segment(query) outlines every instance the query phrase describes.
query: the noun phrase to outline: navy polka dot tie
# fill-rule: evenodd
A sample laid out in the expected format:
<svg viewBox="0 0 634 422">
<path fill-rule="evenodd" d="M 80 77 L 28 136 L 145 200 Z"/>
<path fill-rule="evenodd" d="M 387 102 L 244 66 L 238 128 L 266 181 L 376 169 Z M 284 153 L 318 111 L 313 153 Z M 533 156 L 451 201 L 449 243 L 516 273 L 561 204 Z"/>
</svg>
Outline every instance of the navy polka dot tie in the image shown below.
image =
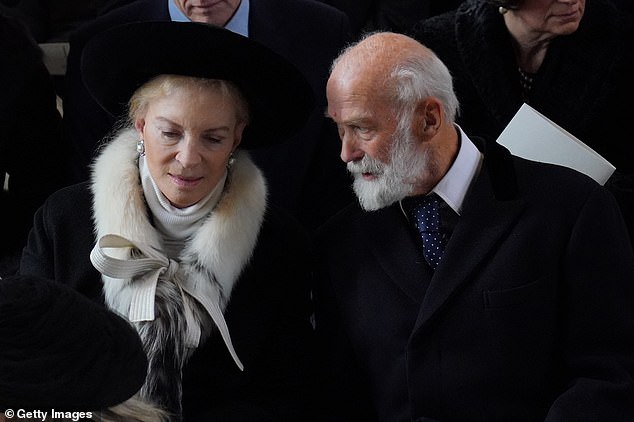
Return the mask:
<svg viewBox="0 0 634 422">
<path fill-rule="evenodd" d="M 411 213 L 411 216 L 422 239 L 423 245 L 423 254 L 426 260 L 433 270 L 437 267 L 442 257 L 446 243 L 446 236 L 441 232 L 439 206 L 439 198 L 435 195 L 423 196 L 414 207 Z"/>
</svg>

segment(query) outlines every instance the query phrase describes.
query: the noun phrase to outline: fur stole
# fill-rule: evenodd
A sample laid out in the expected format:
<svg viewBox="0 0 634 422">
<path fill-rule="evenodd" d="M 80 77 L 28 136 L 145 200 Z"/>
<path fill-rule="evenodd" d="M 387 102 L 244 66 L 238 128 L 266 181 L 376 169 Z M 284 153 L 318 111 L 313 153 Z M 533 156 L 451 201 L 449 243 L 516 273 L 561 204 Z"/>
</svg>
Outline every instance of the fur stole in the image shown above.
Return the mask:
<svg viewBox="0 0 634 422">
<path fill-rule="evenodd" d="M 237 152 L 235 161 L 229 172 L 221 199 L 202 225 L 188 241 L 180 256 L 176 271 L 168 271 L 159 277 L 154 298 L 154 320 L 134 322 L 144 345 L 149 361 L 148 376 L 140 394 L 143 399 L 156 402 L 178 416 L 181 412 L 181 381 L 182 369 L 193 350 L 186 340 L 187 322 L 185 317 L 186 307 L 190 307 L 201 335 L 200 343 L 213 331 L 212 321 L 200 303 L 187 296 L 179 286 L 186 284 L 200 295 L 219 305 L 221 312 L 225 309 L 234 286 L 251 257 L 256 244 L 266 207 L 267 188 L 261 172 L 253 163 L 246 152 Z M 119 133 L 102 151 L 93 166 L 92 183 L 94 221 L 97 240 L 106 235 L 115 234 L 137 243 L 141 243 L 159 251 L 163 250 L 161 236 L 152 225 L 139 177 L 136 143 L 138 136 L 132 128 Z M 127 317 L 132 304 L 134 279 L 113 278 L 103 275 L 105 300 L 108 307 Z M 133 246 L 109 251 L 109 255 L 121 259 L 129 259 L 140 252 Z"/>
</svg>

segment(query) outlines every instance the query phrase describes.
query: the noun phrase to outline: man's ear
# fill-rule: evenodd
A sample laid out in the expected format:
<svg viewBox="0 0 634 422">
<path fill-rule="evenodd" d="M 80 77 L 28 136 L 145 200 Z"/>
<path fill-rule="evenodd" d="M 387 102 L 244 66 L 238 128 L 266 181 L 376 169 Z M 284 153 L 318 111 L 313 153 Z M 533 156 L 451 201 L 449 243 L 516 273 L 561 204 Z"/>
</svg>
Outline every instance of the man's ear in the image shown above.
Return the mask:
<svg viewBox="0 0 634 422">
<path fill-rule="evenodd" d="M 414 113 L 414 133 L 419 140 L 429 139 L 436 135 L 442 124 L 442 104 L 436 97 L 428 97 L 417 104 Z"/>
</svg>

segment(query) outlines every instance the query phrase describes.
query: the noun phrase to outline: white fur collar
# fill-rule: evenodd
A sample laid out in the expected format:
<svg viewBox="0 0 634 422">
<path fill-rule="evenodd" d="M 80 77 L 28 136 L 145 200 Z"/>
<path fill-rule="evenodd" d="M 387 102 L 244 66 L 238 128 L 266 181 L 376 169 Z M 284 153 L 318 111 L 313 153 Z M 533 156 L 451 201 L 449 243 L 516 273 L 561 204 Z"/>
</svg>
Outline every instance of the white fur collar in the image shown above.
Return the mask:
<svg viewBox="0 0 634 422">
<path fill-rule="evenodd" d="M 180 258 L 187 275 L 187 264 L 203 266 L 208 273 L 214 275 L 221 288 L 221 295 L 225 306 L 234 285 L 251 256 L 256 243 L 266 207 L 267 190 L 263 176 L 245 152 L 238 152 L 227 180 L 227 186 L 219 203 L 201 227 L 187 244 Z M 117 234 L 133 241 L 144 243 L 162 251 L 160 236 L 151 224 L 139 179 L 136 146 L 138 137 L 133 128 L 122 132 L 106 146 L 94 163 L 92 182 L 94 220 L 97 239 L 108 234 Z M 125 315 L 129 306 L 129 299 L 121 292 L 129 281 L 104 277 L 104 289 L 107 305 Z"/>
</svg>

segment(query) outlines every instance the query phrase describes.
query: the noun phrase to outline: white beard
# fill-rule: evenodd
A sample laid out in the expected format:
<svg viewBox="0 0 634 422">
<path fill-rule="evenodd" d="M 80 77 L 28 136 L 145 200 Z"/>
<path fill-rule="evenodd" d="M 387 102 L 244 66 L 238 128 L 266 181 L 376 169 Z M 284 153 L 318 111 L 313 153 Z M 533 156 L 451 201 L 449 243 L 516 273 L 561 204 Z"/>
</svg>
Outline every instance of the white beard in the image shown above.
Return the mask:
<svg viewBox="0 0 634 422">
<path fill-rule="evenodd" d="M 402 182 L 391 170 L 389 165 L 384 167 L 385 170 L 381 174 L 375 173 L 376 179 L 372 180 L 365 180 L 361 173 L 367 172 L 368 166 L 372 165 L 374 160 L 366 156 L 357 164 L 365 169 L 359 171 L 348 168 L 352 172 L 354 177 L 353 188 L 356 195 L 362 208 L 367 211 L 377 210 L 386 207 L 410 194 L 413 187 L 410 185 Z"/>
<path fill-rule="evenodd" d="M 362 208 L 367 211 L 374 211 L 388 206 L 412 194 L 418 181 L 424 180 L 425 175 L 433 171 L 433 163 L 428 148 L 422 153 L 416 149 L 416 141 L 408 130 L 409 125 L 404 125 L 395 132 L 390 154 L 390 162 L 386 165 L 379 160 L 366 155 L 359 161 L 352 161 L 347 164 L 347 169 L 354 176 L 353 188 Z M 372 180 L 363 179 L 363 173 L 371 173 L 376 177 Z"/>
</svg>

